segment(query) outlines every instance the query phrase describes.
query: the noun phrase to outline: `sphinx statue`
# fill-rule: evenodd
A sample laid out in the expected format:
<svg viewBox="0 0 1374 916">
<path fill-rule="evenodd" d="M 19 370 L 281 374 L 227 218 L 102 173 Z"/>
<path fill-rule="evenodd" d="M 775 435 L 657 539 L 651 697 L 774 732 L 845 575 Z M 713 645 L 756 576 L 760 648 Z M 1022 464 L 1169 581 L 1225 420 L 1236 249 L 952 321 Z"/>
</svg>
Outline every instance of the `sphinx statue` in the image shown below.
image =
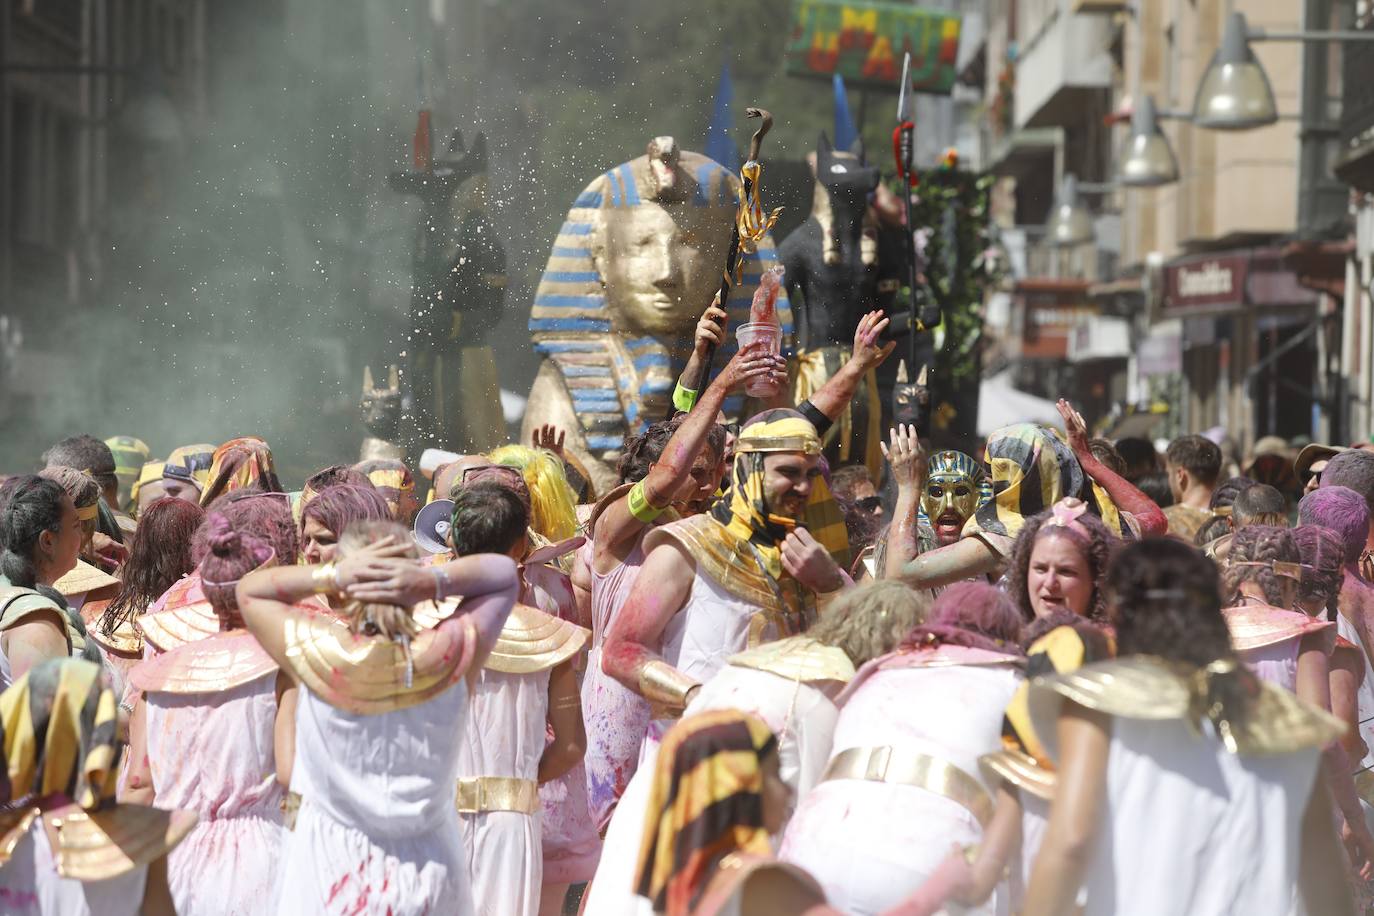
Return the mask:
<svg viewBox="0 0 1374 916">
<path fill-rule="evenodd" d="M 865 161 L 860 140 L 849 150 L 834 150 L 823 132 L 814 156 L 808 157 L 815 179 L 812 211 L 805 222 L 783 240 L 778 249 L 797 322 L 797 351 L 794 366 L 793 396 L 798 402 L 814 393 L 847 360 L 859 320 L 868 310 L 883 309 L 890 315 L 900 287 L 903 261 L 901 229 L 888 224 L 873 203 L 879 184 L 879 170 Z M 883 374 L 874 373 L 863 383 L 853 403 L 826 437 L 826 454 L 833 463 L 865 462 L 877 479 L 882 460 L 878 444 L 898 360 L 889 360 Z"/>
<path fill-rule="evenodd" d="M 525 442 L 540 425 L 550 422 L 568 431 L 567 447 L 587 468 L 598 493 L 615 485 L 615 467 L 624 439 L 638 435 L 648 424 L 669 416 L 672 390 L 689 354 L 696 322 L 717 292 L 736 210 L 738 177 L 699 153 L 680 150 L 671 136 L 651 139 L 645 155 L 619 165 L 595 179 L 575 200 L 555 240 L 532 307 L 528 330 L 543 360 L 531 390 L 521 434 Z M 734 354 L 734 328 L 748 320 L 750 301 L 760 275 L 778 256 L 767 237 L 744 256 L 742 276 L 726 305 L 731 320 L 726 344 L 717 355 L 717 368 Z M 785 295 L 778 299 L 778 313 L 786 342 L 791 332 L 791 313 Z M 733 418 L 745 407 L 741 396 L 726 401 L 726 413 Z"/>
</svg>

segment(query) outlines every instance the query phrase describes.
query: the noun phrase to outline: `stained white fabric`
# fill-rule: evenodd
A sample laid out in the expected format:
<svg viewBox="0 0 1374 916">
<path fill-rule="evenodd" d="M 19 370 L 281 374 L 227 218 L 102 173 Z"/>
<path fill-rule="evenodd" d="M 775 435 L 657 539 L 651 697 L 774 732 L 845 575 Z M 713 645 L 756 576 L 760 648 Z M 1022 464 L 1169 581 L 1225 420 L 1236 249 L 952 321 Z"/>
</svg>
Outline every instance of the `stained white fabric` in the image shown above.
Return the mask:
<svg viewBox="0 0 1374 916">
<path fill-rule="evenodd" d="M 146 693 L 148 759 L 158 808 L 195 810 L 200 819 L 190 834 L 170 853 L 168 864 L 168 882 L 179 916 L 248 916 L 269 911 L 274 898 L 284 830 L 281 809 L 283 792 L 275 778 L 274 738 L 276 670 L 251 682 L 216 694 L 183 695 L 155 692 Z"/>
<path fill-rule="evenodd" d="M 1367 747 L 1366 755 L 1359 763 L 1357 770 L 1374 767 L 1374 667 L 1371 667 L 1368 653 L 1355 626 L 1347 620 L 1343 614 L 1337 614 L 1337 633 L 1359 648 L 1364 667 L 1364 676 L 1356 692 L 1360 735 Z"/>
<path fill-rule="evenodd" d="M 698 568 L 687 600 L 665 627 L 660 654 L 667 663 L 703 685 L 725 667 L 728 658 L 748 648 L 749 627 L 754 616 L 761 612 L 760 608 L 735 596 Z M 639 769 L 643 769 L 648 751 L 656 748 L 663 735 L 674 721 L 661 719 L 651 722 L 641 750 Z M 762 642 L 782 636 L 769 625 L 760 638 Z"/>
<path fill-rule="evenodd" d="M 10 916 L 136 916 L 141 912 L 147 876 L 147 866 L 137 867 L 125 875 L 101 881 L 85 883 L 59 876 L 46 829 L 39 818 L 34 820 L 26 834 L 18 842 L 11 858 L 0 871 L 0 913 Z"/>
<path fill-rule="evenodd" d="M 463 680 L 423 704 L 368 717 L 335 709 L 302 686 L 299 693 L 292 789 L 302 796 L 297 822 L 283 846 L 277 912 L 285 916 L 304 914 L 444 913 L 472 916 L 472 898 L 454 798 L 459 752 L 467 722 L 468 688 Z"/>
<path fill-rule="evenodd" d="M 539 762 L 545 747 L 549 681 L 549 670 L 526 674 L 510 674 L 481 670 L 469 704 L 469 727 L 459 751 L 459 777 L 509 777 L 537 780 Z M 458 815 L 473 892 L 475 911 L 479 916 L 533 916 L 537 914 L 542 880 L 542 862 L 539 815 L 499 811 Z"/>
<path fill-rule="evenodd" d="M 817 783 L 829 758 L 832 731 L 839 712 L 821 685 L 787 680 L 770 672 L 728 665 L 702 686 L 683 716 L 719 709 L 737 709 L 750 712 L 764 720 L 779 738 L 780 777 L 793 789 L 795 799 Z M 615 915 L 652 913 L 648 900 L 634 895 L 635 872 L 657 752 L 656 746 L 641 764 L 615 811 L 607 832 L 601 861 L 589 891 L 587 913 Z"/>
<path fill-rule="evenodd" d="M 915 786 L 853 779 L 823 781 L 801 799 L 779 848 L 779 858 L 804 868 L 821 884 L 831 905 L 849 914 L 875 914 L 900 902 L 916 890 L 948 855 L 953 844 L 977 844 L 983 832 L 979 822 L 965 807 L 943 796 Z M 928 754 L 955 766 L 993 792 L 978 766 L 978 757 L 1000 749 L 1003 714 L 1021 676 L 1009 667 L 951 664 L 945 667 L 891 668 L 876 671 L 845 697 L 834 732 L 832 757 L 845 749 L 890 746 L 899 750 Z M 999 889 L 984 906 L 969 912 L 996 913 L 1005 903 L 1005 889 Z"/>
<path fill-rule="evenodd" d="M 1296 635 L 1269 645 L 1237 652 L 1237 656 L 1260 678 L 1292 691 L 1296 688 L 1298 659 L 1301 637 Z"/>
</svg>

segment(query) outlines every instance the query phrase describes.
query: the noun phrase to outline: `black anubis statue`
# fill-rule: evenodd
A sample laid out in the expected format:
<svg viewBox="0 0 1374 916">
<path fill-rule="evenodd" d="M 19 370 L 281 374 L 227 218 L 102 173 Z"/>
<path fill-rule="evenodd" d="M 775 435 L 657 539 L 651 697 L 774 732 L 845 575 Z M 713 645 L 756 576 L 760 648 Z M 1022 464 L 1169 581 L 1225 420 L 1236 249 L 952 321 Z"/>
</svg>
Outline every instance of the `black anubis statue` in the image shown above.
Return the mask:
<svg viewBox="0 0 1374 916">
<path fill-rule="evenodd" d="M 384 440 L 396 434 L 413 460 L 424 445 L 439 445 L 464 454 L 487 450 L 506 439 L 494 360 L 487 339 L 501 318 L 506 280 L 506 256 L 485 210 L 486 139 L 481 133 L 467 150 L 457 130 L 448 143 L 446 158 L 435 160 L 429 168 L 390 173 L 389 182 L 394 191 L 418 197 L 423 207 L 415 228 L 412 256 L 413 281 L 408 331 L 400 385 L 363 392 L 373 436 Z M 393 425 L 388 417 L 374 415 L 398 410 L 402 421 Z"/>
<path fill-rule="evenodd" d="M 880 178 L 879 170 L 865 162 L 861 140 L 848 151 L 834 151 L 826 134 L 821 133 L 814 163 L 815 182 L 813 206 L 809 218 L 779 245 L 779 257 L 786 270 L 785 280 L 795 313 L 797 345 L 797 400 L 809 395 L 835 373 L 849 356 L 859 319 L 868 311 L 884 308 L 890 316 L 901 282 L 903 260 L 901 228 L 884 225 L 872 203 Z M 867 379 L 845 415 L 827 436 L 827 455 L 832 462 L 865 462 L 876 475 L 881 459 L 877 441 L 870 441 L 869 431 L 881 436 L 898 360 L 890 359 L 879 371 L 876 390 Z"/>
</svg>

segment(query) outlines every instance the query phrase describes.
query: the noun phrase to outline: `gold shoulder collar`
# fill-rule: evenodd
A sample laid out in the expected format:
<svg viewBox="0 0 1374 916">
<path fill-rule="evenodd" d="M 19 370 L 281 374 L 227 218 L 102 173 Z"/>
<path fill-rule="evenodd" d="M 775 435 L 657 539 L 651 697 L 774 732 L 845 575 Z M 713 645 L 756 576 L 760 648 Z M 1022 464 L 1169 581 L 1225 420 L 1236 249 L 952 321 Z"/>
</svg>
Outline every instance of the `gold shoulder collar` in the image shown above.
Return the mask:
<svg viewBox="0 0 1374 916">
<path fill-rule="evenodd" d="M 301 682 L 328 704 L 354 714 L 374 715 L 418 705 L 446 690 L 466 672 L 476 648 L 476 627 L 467 614 L 447 619 L 434 629 L 423 630 L 410 641 L 409 663 L 403 644 L 380 637 L 358 637 L 331 615 L 316 613 L 292 613 L 285 622 L 286 659 L 291 670 Z"/>
<path fill-rule="evenodd" d="M 484 666 L 488 670 L 510 674 L 528 674 L 552 668 L 575 655 L 587 641 L 590 635 L 588 630 L 529 606 L 517 604 L 512 610 Z"/>
<path fill-rule="evenodd" d="M 1302 637 L 1310 633 L 1333 628 L 1335 623 L 1310 617 L 1305 614 L 1264 605 L 1241 605 L 1224 611 L 1233 646 L 1239 651 L 1247 651 Z"/>
<path fill-rule="evenodd" d="M 111 634 L 105 634 L 98 629 L 94 621 L 88 622 L 88 637 L 106 651 L 125 658 L 141 658 L 143 651 L 143 640 L 132 620 L 123 620 Z"/>
<path fill-rule="evenodd" d="M 1055 789 L 1056 775 L 1054 771 L 1040 765 L 1035 758 L 1020 750 L 1005 749 L 994 753 L 984 755 L 978 760 L 985 770 L 1021 790 L 1046 801 L 1052 801 Z"/>
<path fill-rule="evenodd" d="M 132 668 L 129 677 L 132 684 L 142 691 L 181 694 L 216 693 L 246 684 L 275 671 L 277 666 L 252 635 L 243 630 L 217 634 L 196 642 L 189 643 L 140 663 Z"/>
<path fill-rule="evenodd" d="M 207 600 L 195 602 L 165 609 L 152 614 L 145 614 L 136 621 L 135 626 L 145 639 L 160 652 L 166 652 L 217 634 L 221 631 L 220 621 Z"/>
<path fill-rule="evenodd" d="M 166 855 L 191 831 L 199 818 L 195 812 L 187 810 L 164 810 L 143 805 L 119 804 L 99 811 L 85 811 L 73 805 L 44 815 L 49 825 L 56 830 L 55 856 L 57 871 L 62 877 L 83 881 L 97 881 L 117 877 Z"/>
<path fill-rule="evenodd" d="M 847 683 L 854 677 L 855 667 L 847 655 L 840 649 L 822 644 L 805 636 L 798 636 L 767 643 L 733 656 L 728 661 L 731 665 L 765 671 L 787 679 L 805 682 L 826 680 Z"/>
<path fill-rule="evenodd" d="M 1092 664 L 1069 673 L 1038 678 L 1032 683 L 1033 709 L 1037 733 L 1045 734 L 1041 727 L 1045 698 L 1055 695 L 1116 717 L 1149 720 L 1183 720 L 1196 727 L 1207 710 L 1204 695 L 1209 669 L 1183 670 L 1157 658 L 1137 656 Z M 1233 752 L 1245 755 L 1283 754 L 1327 744 L 1341 735 L 1345 726 L 1335 717 L 1306 703 L 1279 686 L 1255 679 L 1257 689 L 1247 713 L 1241 721 L 1220 720 L 1217 724 L 1224 746 Z"/>
<path fill-rule="evenodd" d="M 654 529 L 672 538 L 684 546 L 703 572 L 725 589 L 742 600 L 767 609 L 779 610 L 777 597 L 751 553 L 740 549 L 737 539 L 722 525 L 707 513 L 702 513 Z"/>
</svg>

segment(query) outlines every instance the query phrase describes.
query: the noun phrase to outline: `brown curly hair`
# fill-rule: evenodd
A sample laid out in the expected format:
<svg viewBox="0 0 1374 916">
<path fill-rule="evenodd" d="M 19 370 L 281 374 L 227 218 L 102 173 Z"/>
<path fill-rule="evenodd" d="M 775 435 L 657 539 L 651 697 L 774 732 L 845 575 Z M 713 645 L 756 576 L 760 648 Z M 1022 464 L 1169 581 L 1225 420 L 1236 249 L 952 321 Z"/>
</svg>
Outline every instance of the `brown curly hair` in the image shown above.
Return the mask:
<svg viewBox="0 0 1374 916">
<path fill-rule="evenodd" d="M 1222 570 L 1222 598 L 1225 606 L 1232 606 L 1238 601 L 1242 584 L 1246 582 L 1254 582 L 1259 584 L 1267 602 L 1271 605 L 1283 606 L 1284 597 L 1285 578 L 1277 575 L 1269 565 L 1239 565 L 1252 563 L 1265 564 L 1276 562 L 1301 563 L 1301 553 L 1291 530 L 1272 526 L 1252 525 L 1236 531 L 1232 539 L 1226 565 Z"/>
<path fill-rule="evenodd" d="M 1085 513 L 1076 519 L 1076 524 L 1087 530 L 1091 539 L 1086 539 L 1073 527 L 1053 527 L 1043 533 L 1067 538 L 1082 550 L 1087 559 L 1094 587 L 1091 602 L 1086 616 L 1093 620 L 1105 620 L 1107 606 L 1104 586 L 1106 571 L 1119 542 L 1097 515 Z M 1052 510 L 1046 510 L 1026 522 L 1013 547 L 1008 575 L 1008 590 L 1023 618 L 1029 622 L 1035 618 L 1030 599 L 1028 584 L 1028 572 L 1035 543 L 1052 514 Z"/>
</svg>

